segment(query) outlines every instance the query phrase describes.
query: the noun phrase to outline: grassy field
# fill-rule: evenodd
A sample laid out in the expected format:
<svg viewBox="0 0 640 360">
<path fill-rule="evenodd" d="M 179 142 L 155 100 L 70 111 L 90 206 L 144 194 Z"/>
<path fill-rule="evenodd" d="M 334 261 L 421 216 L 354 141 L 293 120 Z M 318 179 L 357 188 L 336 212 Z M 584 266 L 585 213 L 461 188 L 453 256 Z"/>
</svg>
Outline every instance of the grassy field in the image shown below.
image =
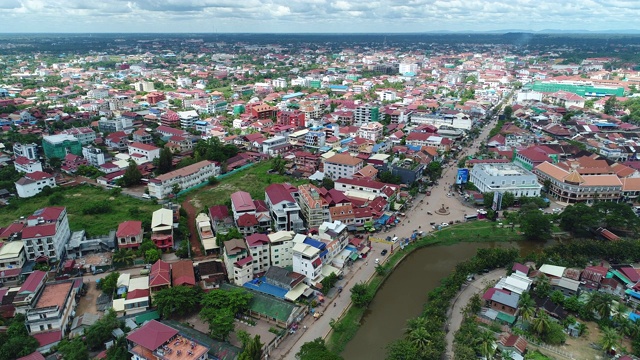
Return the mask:
<svg viewBox="0 0 640 360">
<path fill-rule="evenodd" d="M 152 212 L 161 207 L 150 201 L 143 201 L 124 195 L 116 195 L 109 191 L 86 185 L 75 187 L 62 188 L 54 194 L 61 194 L 63 199 L 52 206 L 63 206 L 67 208 L 70 227 L 72 231 L 85 229 L 89 236 L 106 234 L 111 230 L 117 229 L 119 223 L 128 220 L 140 220 L 144 223 L 150 223 Z M 0 208 L 0 227 L 5 226 L 22 216 L 29 217 L 35 210 L 52 205 L 48 197 L 38 196 L 27 199 L 12 199 L 10 206 Z M 98 214 L 84 214 L 85 209 L 107 203 L 108 211 Z"/>
<path fill-rule="evenodd" d="M 297 185 L 308 183 L 308 179 L 295 179 L 286 175 L 270 174 L 268 172 L 271 168 L 271 162 L 262 162 L 242 171 L 238 172 L 220 180 L 220 183 L 214 186 L 207 186 L 189 193 L 187 196 L 189 196 L 193 205 L 198 209 L 215 205 L 222 205 L 227 204 L 230 200 L 230 195 L 237 191 L 245 191 L 250 193 L 253 199 L 265 199 L 264 189 L 271 184 L 288 182 Z"/>
<path fill-rule="evenodd" d="M 509 226 L 499 227 L 498 223 L 489 221 L 474 221 L 454 225 L 430 234 L 426 238 L 430 245 L 435 244 L 451 244 L 461 242 L 496 241 L 510 241 L 519 240 L 523 237 L 519 234 L 517 226 L 513 231 Z"/>
</svg>

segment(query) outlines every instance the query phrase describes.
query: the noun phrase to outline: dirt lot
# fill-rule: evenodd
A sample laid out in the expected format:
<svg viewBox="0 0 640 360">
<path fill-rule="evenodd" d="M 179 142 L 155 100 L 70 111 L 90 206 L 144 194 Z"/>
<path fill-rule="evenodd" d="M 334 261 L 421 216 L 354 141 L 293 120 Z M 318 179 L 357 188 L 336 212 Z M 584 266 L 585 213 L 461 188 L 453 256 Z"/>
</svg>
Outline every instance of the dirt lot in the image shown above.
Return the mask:
<svg viewBox="0 0 640 360">
<path fill-rule="evenodd" d="M 571 337 L 567 337 L 566 344 L 559 348 L 573 354 L 575 359 L 604 359 L 604 354 L 602 350 L 594 349 L 593 344 L 598 344 L 601 338 L 601 334 L 600 330 L 595 322 L 585 322 L 588 328 L 587 333 L 578 338 Z M 622 348 L 626 348 L 628 350 L 632 350 L 630 339 L 623 339 L 622 344 Z"/>
<path fill-rule="evenodd" d="M 251 335 L 260 335 L 260 341 L 265 344 L 267 344 L 273 340 L 277 336 L 273 333 L 269 332 L 269 330 L 272 325 L 264 321 L 256 320 L 256 326 L 249 326 L 238 321 L 235 322 L 235 331 L 229 335 L 229 341 L 233 346 L 242 347 L 242 345 L 235 334 L 239 330 L 243 330 L 247 332 Z M 193 328 L 203 333 L 208 334 L 209 330 L 208 324 L 203 321 L 197 314 L 195 314 L 189 317 L 178 319 L 177 320 L 183 323 L 187 323 L 193 326 Z"/>
<path fill-rule="evenodd" d="M 102 316 L 102 314 L 97 310 L 96 303 L 97 298 L 100 296 L 101 292 L 97 288 L 95 282 L 85 282 L 85 287 L 87 291 L 85 296 L 81 297 L 76 309 L 76 314 L 90 313 Z"/>
</svg>

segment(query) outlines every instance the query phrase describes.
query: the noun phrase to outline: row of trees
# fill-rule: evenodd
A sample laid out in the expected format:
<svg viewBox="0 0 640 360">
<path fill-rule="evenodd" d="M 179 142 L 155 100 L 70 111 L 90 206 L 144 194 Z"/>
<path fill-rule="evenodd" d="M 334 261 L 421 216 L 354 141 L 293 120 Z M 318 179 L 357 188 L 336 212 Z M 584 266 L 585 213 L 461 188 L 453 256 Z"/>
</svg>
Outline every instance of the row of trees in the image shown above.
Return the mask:
<svg viewBox="0 0 640 360">
<path fill-rule="evenodd" d="M 591 230 L 601 227 L 616 230 L 628 231 L 635 235 L 640 228 L 640 219 L 634 212 L 630 206 L 624 203 L 606 202 L 597 202 L 591 206 L 581 203 L 567 206 L 560 216 L 560 227 L 564 230 L 571 232 L 574 236 L 581 237 L 587 237 L 591 235 Z"/>
</svg>

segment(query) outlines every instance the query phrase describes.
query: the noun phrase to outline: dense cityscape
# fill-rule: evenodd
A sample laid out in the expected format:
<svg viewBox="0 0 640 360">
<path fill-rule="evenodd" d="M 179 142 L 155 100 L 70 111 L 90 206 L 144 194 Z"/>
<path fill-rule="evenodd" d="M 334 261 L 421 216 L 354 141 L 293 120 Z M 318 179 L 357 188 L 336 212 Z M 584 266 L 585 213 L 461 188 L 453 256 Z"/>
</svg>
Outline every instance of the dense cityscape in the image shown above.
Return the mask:
<svg viewBox="0 0 640 360">
<path fill-rule="evenodd" d="M 640 359 L 640 245 L 636 239 L 640 228 L 640 35 L 508 33 L 461 34 L 3 34 L 0 43 L 0 360 L 9 359 L 360 359 Z"/>
</svg>

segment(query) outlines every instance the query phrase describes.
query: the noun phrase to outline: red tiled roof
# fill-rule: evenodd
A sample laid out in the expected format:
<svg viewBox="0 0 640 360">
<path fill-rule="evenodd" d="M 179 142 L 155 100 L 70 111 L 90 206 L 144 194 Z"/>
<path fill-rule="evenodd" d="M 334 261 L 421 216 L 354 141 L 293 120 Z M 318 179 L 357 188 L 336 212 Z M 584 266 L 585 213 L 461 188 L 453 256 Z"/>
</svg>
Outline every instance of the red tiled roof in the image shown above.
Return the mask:
<svg viewBox="0 0 640 360">
<path fill-rule="evenodd" d="M 233 193 L 230 197 L 236 211 L 240 212 L 244 211 L 248 211 L 255 210 L 255 206 L 252 199 L 250 193 L 242 191 L 237 192 Z"/>
<path fill-rule="evenodd" d="M 53 330 L 55 331 L 51 331 L 33 334 L 32 337 L 33 337 L 38 341 L 40 346 L 45 346 L 56 342 L 61 340 L 62 338 L 62 334 L 61 330 Z"/>
<path fill-rule="evenodd" d="M 40 353 L 36 351 L 28 355 L 17 359 L 18 360 L 45 360 L 45 357 Z"/>
<path fill-rule="evenodd" d="M 252 262 L 253 260 L 252 256 L 247 256 L 247 257 L 237 261 L 233 264 L 239 267 L 241 267 L 247 264 L 248 263 Z"/>
<path fill-rule="evenodd" d="M 25 239 L 35 238 L 42 237 L 50 237 L 56 235 L 56 223 L 46 224 L 31 226 L 25 228 L 22 233 L 22 238 Z"/>
<path fill-rule="evenodd" d="M 256 233 L 248 236 L 246 238 L 247 243 L 249 247 L 259 246 L 269 244 L 269 239 L 266 234 Z"/>
<path fill-rule="evenodd" d="M 193 266 L 193 262 L 189 260 L 182 260 L 172 264 L 172 276 L 173 286 L 182 285 L 195 285 L 195 278 Z"/>
<path fill-rule="evenodd" d="M 171 285 L 170 274 L 170 264 L 167 263 L 161 260 L 159 260 L 152 265 L 149 277 L 149 286 L 154 287 L 166 285 Z"/>
<path fill-rule="evenodd" d="M 253 214 L 242 214 L 237 220 L 237 225 L 241 227 L 248 227 L 257 225 L 258 223 L 256 216 Z"/>
<path fill-rule="evenodd" d="M 18 232 L 22 231 L 26 224 L 17 222 L 11 224 L 7 227 L 2 229 L 0 229 L 0 239 L 7 239 L 13 234 L 20 233 Z"/>
<path fill-rule="evenodd" d="M 282 202 L 289 202 L 296 203 L 293 197 L 291 194 L 283 184 L 270 184 L 265 190 L 267 196 L 272 204 L 278 204 Z"/>
<path fill-rule="evenodd" d="M 224 205 L 217 205 L 209 208 L 209 213 L 211 220 L 222 220 L 228 217 L 229 217 L 229 215 L 228 208 Z"/>
<path fill-rule="evenodd" d="M 116 235 L 118 237 L 127 237 L 139 235 L 142 229 L 142 221 L 126 221 L 120 224 L 119 224 Z"/>
<path fill-rule="evenodd" d="M 178 334 L 178 331 L 155 320 L 151 320 L 144 325 L 127 336 L 127 340 L 135 343 L 149 350 L 153 351 L 165 343 Z"/>
<path fill-rule="evenodd" d="M 128 292 L 126 298 L 128 300 L 142 298 L 147 297 L 150 295 L 150 291 L 147 289 L 135 289 L 135 290 Z"/>
<path fill-rule="evenodd" d="M 152 151 L 158 149 L 157 147 L 152 145 L 140 143 L 141 142 L 134 142 L 128 145 L 131 148 L 149 151 Z"/>
</svg>

